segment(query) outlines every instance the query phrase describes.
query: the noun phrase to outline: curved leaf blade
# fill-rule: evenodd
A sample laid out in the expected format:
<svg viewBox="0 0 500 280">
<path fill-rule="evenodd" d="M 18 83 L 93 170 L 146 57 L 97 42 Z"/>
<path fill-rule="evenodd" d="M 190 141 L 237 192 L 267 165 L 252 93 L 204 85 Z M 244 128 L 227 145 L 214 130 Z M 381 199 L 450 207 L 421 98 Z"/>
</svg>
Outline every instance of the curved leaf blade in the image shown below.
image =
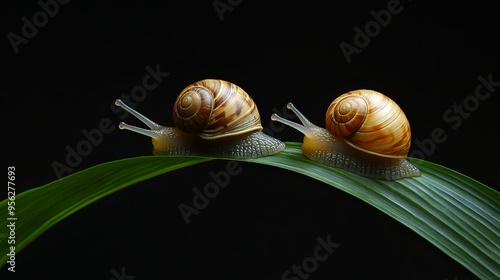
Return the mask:
<svg viewBox="0 0 500 280">
<path fill-rule="evenodd" d="M 212 160 L 208 158 L 186 157 L 174 157 L 166 158 L 150 156 L 131 158 L 101 164 L 73 174 L 40 187 L 31 189 L 15 196 L 15 208 L 16 228 L 15 243 L 16 253 L 18 253 L 39 236 L 60 221 L 93 202 L 126 187 L 161 174 L 181 168 Z M 9 199 L 4 199 L 0 204 L 2 211 L 0 215 L 0 224 L 3 228 L 7 228 L 8 211 L 6 211 Z M 7 245 L 7 240 L 2 238 L 0 252 L 0 267 L 6 264 L 8 249 L 11 245 Z"/>
<path fill-rule="evenodd" d="M 285 169 L 308 176 L 344 191 L 368 203 L 410 228 L 433 244 L 479 277 L 486 279 L 499 278 L 500 240 L 500 193 L 473 179 L 442 166 L 421 160 L 410 159 L 422 172 L 422 176 L 394 181 L 377 180 L 366 178 L 334 168 L 312 162 L 303 156 L 300 149 L 301 143 L 287 143 L 286 151 L 273 156 L 243 161 L 273 166 Z M 208 161 L 214 159 L 203 157 L 164 157 L 147 156 L 127 159 L 101 164 L 38 188 L 33 189 L 20 194 L 16 197 L 16 215 L 19 219 L 16 230 L 17 252 L 55 224 L 90 203 L 130 185 L 173 170 Z M 7 258 L 7 246 L 2 245 L 1 249 L 0 266 L 5 265 Z M 8 215 L 3 213 L 0 217 L 0 226 L 5 228 Z M 3 210 L 7 208 L 7 199 L 0 203 Z"/>
</svg>

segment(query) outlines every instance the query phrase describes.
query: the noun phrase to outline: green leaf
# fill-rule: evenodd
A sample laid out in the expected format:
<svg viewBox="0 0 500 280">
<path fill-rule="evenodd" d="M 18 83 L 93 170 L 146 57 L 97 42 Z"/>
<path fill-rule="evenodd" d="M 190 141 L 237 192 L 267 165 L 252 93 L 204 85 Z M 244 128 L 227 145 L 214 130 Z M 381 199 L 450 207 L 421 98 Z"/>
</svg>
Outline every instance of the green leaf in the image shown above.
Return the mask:
<svg viewBox="0 0 500 280">
<path fill-rule="evenodd" d="M 500 193 L 477 181 L 447 168 L 427 161 L 409 158 L 422 172 L 422 176 L 392 181 L 369 179 L 338 169 L 312 162 L 301 154 L 301 143 L 287 143 L 286 150 L 278 155 L 243 161 L 273 166 L 289 170 L 308 176 L 344 191 L 370 204 L 416 232 L 479 277 L 485 279 L 499 279 L 500 241 Z M 16 252 L 18 253 L 31 242 L 58 222 L 91 203 L 130 185 L 173 170 L 212 160 L 215 158 L 175 156 L 164 157 L 158 156 L 144 156 L 119 160 L 98 165 L 37 188 L 18 194 L 15 199 L 16 235 Z M 8 250 L 7 239 L 3 237 L 0 249 L 0 266 L 6 265 Z M 2 210 L 0 218 L 0 228 L 6 228 L 9 221 L 8 212 Z M 7 209 L 9 200 L 0 201 L 0 209 Z"/>
</svg>

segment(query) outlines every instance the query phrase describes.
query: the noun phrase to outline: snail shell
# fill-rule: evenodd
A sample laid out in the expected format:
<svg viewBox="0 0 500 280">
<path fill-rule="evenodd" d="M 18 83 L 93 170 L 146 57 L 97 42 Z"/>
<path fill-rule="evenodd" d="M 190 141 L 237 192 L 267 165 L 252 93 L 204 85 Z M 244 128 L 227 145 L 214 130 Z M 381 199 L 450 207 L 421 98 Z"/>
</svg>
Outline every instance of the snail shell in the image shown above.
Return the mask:
<svg viewBox="0 0 500 280">
<path fill-rule="evenodd" d="M 407 157 L 411 142 L 411 132 L 410 125 L 404 113 L 398 105 L 391 99 L 379 92 L 371 90 L 356 90 L 345 93 L 334 100 L 327 109 L 326 118 L 326 127 L 335 138 L 341 139 L 354 148 L 364 152 L 383 157 L 403 158 Z"/>
<path fill-rule="evenodd" d="M 214 139 L 232 136 L 262 130 L 259 113 L 254 102 L 246 92 L 238 86 L 230 82 L 219 80 L 203 80 L 192 84 L 185 88 L 179 95 L 174 105 L 173 114 L 174 125 L 186 133 L 197 133 L 201 138 L 208 139 Z"/>
<path fill-rule="evenodd" d="M 211 79 L 206 79 L 192 84 L 183 89 L 174 104 L 173 113 L 174 127 L 167 127 L 157 124 L 133 109 L 120 100 L 116 100 L 115 104 L 135 116 L 150 128 L 149 130 L 133 126 L 122 122 L 119 127 L 151 137 L 153 145 L 153 155 L 192 155 L 231 158 L 255 158 L 275 154 L 285 149 L 284 143 L 262 132 L 263 128 L 260 122 L 260 117 L 256 105 L 249 95 L 238 86 L 227 81 Z"/>
</svg>

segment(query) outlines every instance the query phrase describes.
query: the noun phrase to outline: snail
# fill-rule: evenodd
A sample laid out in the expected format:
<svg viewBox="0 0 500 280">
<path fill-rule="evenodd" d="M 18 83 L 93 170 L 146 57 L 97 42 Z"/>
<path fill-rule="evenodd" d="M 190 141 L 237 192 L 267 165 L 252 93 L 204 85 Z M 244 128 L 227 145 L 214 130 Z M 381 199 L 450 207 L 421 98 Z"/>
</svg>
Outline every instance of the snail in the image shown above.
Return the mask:
<svg viewBox="0 0 500 280">
<path fill-rule="evenodd" d="M 157 124 L 128 106 L 120 99 L 115 100 L 115 104 L 133 115 L 151 129 L 146 129 L 134 126 L 121 122 L 118 127 L 148 136 L 152 138 L 154 155 L 186 155 L 209 156 L 227 158 L 255 158 L 275 154 L 285 149 L 284 143 L 262 132 L 262 127 L 258 110 L 253 100 L 243 89 L 236 85 L 227 81 L 212 79 L 206 79 L 194 83 L 184 88 L 175 101 L 173 111 L 173 117 L 174 127 L 167 127 Z"/>
<path fill-rule="evenodd" d="M 289 102 L 286 107 L 297 115 L 302 124 L 294 123 L 275 114 L 271 115 L 272 120 L 277 121 L 296 129 L 304 134 L 302 149 L 303 154 L 311 160 L 342 169 L 367 177 L 380 179 L 393 180 L 421 175 L 419 169 L 408 161 L 407 157 L 411 142 L 411 133 L 409 123 L 403 111 L 392 99 L 377 91 L 365 89 L 361 89 L 348 92 L 335 99 L 329 106 L 326 113 L 326 129 L 317 126 L 312 123 Z"/>
</svg>

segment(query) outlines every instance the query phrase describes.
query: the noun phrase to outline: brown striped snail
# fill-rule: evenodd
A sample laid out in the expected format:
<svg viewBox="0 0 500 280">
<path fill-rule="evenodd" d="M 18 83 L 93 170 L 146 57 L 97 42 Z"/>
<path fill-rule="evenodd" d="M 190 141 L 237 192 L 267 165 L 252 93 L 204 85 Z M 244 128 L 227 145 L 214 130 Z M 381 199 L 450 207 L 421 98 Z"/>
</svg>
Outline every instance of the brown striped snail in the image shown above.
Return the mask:
<svg viewBox="0 0 500 280">
<path fill-rule="evenodd" d="M 194 83 L 184 88 L 175 101 L 173 112 L 174 127 L 167 127 L 157 124 L 128 106 L 119 99 L 115 101 L 115 105 L 121 107 L 136 117 L 150 128 L 149 130 L 129 125 L 121 121 L 119 128 L 133 131 L 151 137 L 154 148 L 153 155 L 191 155 L 210 156 L 228 158 L 255 158 L 275 154 L 285 149 L 284 143 L 262 132 L 262 127 L 258 110 L 254 102 L 248 94 L 237 85 L 223 80 L 206 79 Z"/>
<path fill-rule="evenodd" d="M 311 160 L 342 169 L 367 177 L 380 179 L 393 180 L 420 175 L 420 170 L 406 160 L 411 142 L 411 133 L 409 123 L 403 111 L 393 100 L 381 93 L 373 90 L 362 89 L 348 92 L 335 99 L 328 108 L 326 114 L 326 129 L 318 127 L 305 118 L 291 103 L 287 103 L 287 108 L 292 110 L 298 117 L 302 125 L 292 122 L 273 113 L 271 119 L 280 122 L 298 130 L 305 135 L 302 148 L 303 154 Z"/>
</svg>

